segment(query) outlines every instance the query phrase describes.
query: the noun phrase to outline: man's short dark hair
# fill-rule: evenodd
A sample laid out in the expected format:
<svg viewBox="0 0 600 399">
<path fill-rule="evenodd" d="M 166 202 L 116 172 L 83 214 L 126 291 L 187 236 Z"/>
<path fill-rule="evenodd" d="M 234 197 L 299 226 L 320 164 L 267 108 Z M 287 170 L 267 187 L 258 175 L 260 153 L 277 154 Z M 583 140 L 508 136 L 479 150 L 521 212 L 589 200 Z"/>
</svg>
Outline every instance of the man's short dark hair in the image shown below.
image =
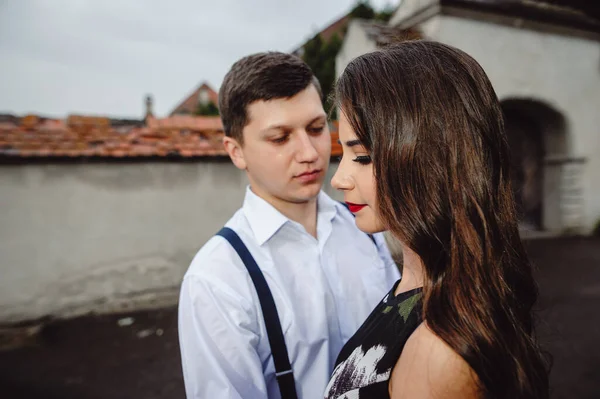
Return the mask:
<svg viewBox="0 0 600 399">
<path fill-rule="evenodd" d="M 251 103 L 261 100 L 265 101 L 282 98 L 290 98 L 307 88 L 311 83 L 315 86 L 322 100 L 322 94 L 320 85 L 309 66 L 300 58 L 291 54 L 276 52 L 264 52 L 247 56 L 234 63 L 224 79 L 219 92 L 219 110 L 223 125 L 225 134 L 243 144 L 243 137 L 242 132 L 244 127 L 248 122 L 247 108 Z"/>
</svg>

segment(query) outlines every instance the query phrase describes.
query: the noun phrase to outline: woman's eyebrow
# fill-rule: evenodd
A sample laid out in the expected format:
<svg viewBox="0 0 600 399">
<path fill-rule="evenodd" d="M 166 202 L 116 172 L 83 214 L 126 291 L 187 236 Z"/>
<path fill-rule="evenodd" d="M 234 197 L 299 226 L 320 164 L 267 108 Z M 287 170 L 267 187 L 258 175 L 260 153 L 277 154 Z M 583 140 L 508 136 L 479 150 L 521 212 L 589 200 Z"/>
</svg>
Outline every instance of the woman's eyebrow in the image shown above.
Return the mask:
<svg viewBox="0 0 600 399">
<path fill-rule="evenodd" d="M 347 147 L 353 147 L 358 145 L 362 145 L 361 141 L 357 139 L 348 141 L 345 143 Z"/>
</svg>

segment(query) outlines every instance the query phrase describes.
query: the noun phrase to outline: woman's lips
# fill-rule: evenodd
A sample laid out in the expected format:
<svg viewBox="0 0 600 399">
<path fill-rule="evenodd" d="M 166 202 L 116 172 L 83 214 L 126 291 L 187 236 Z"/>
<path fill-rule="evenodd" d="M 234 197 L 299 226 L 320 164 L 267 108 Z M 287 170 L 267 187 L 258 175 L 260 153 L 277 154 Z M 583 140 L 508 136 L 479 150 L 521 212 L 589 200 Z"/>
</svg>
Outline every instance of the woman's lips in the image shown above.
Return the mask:
<svg viewBox="0 0 600 399">
<path fill-rule="evenodd" d="M 356 213 L 363 209 L 366 205 L 367 204 L 356 204 L 348 202 L 345 203 L 347 204 L 349 209 L 352 213 Z"/>
</svg>

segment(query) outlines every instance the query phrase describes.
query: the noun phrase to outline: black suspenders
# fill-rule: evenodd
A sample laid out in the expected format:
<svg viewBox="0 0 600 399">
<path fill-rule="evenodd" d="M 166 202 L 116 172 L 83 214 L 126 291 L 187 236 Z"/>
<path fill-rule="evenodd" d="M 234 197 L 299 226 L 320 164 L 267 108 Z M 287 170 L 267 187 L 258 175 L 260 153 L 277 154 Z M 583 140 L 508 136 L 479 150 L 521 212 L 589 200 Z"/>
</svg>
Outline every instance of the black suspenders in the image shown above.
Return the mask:
<svg viewBox="0 0 600 399">
<path fill-rule="evenodd" d="M 238 254 L 245 266 L 251 278 L 257 292 L 264 319 L 269 342 L 274 362 L 277 380 L 282 399 L 297 399 L 294 376 L 289 359 L 284 337 L 279 317 L 273 297 L 264 276 L 253 257 L 241 239 L 235 231 L 227 227 L 224 227 L 216 234 L 226 239 Z M 369 237 L 377 248 L 377 244 L 373 236 L 369 234 Z M 346 208 L 346 204 L 342 203 Z"/>
<path fill-rule="evenodd" d="M 232 229 L 225 227 L 216 234 L 227 240 L 235 250 L 243 262 L 253 282 L 258 295 L 259 300 L 263 315 L 269 342 L 274 362 L 277 380 L 282 399 L 297 399 L 294 377 L 289 358 L 280 321 L 273 297 L 263 274 L 254 259 L 241 239 Z"/>
</svg>

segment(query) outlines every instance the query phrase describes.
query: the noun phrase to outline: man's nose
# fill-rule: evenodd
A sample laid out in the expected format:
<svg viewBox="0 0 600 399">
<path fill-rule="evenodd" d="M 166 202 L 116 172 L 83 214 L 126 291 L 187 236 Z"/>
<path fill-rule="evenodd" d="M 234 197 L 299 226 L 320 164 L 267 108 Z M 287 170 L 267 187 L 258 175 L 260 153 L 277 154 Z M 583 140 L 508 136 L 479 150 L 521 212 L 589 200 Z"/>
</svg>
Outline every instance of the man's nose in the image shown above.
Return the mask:
<svg viewBox="0 0 600 399">
<path fill-rule="evenodd" d="M 305 132 L 299 135 L 299 140 L 298 145 L 299 147 L 297 151 L 297 161 L 306 163 L 315 162 L 318 158 L 319 154 L 313 142 L 309 136 Z"/>
</svg>

